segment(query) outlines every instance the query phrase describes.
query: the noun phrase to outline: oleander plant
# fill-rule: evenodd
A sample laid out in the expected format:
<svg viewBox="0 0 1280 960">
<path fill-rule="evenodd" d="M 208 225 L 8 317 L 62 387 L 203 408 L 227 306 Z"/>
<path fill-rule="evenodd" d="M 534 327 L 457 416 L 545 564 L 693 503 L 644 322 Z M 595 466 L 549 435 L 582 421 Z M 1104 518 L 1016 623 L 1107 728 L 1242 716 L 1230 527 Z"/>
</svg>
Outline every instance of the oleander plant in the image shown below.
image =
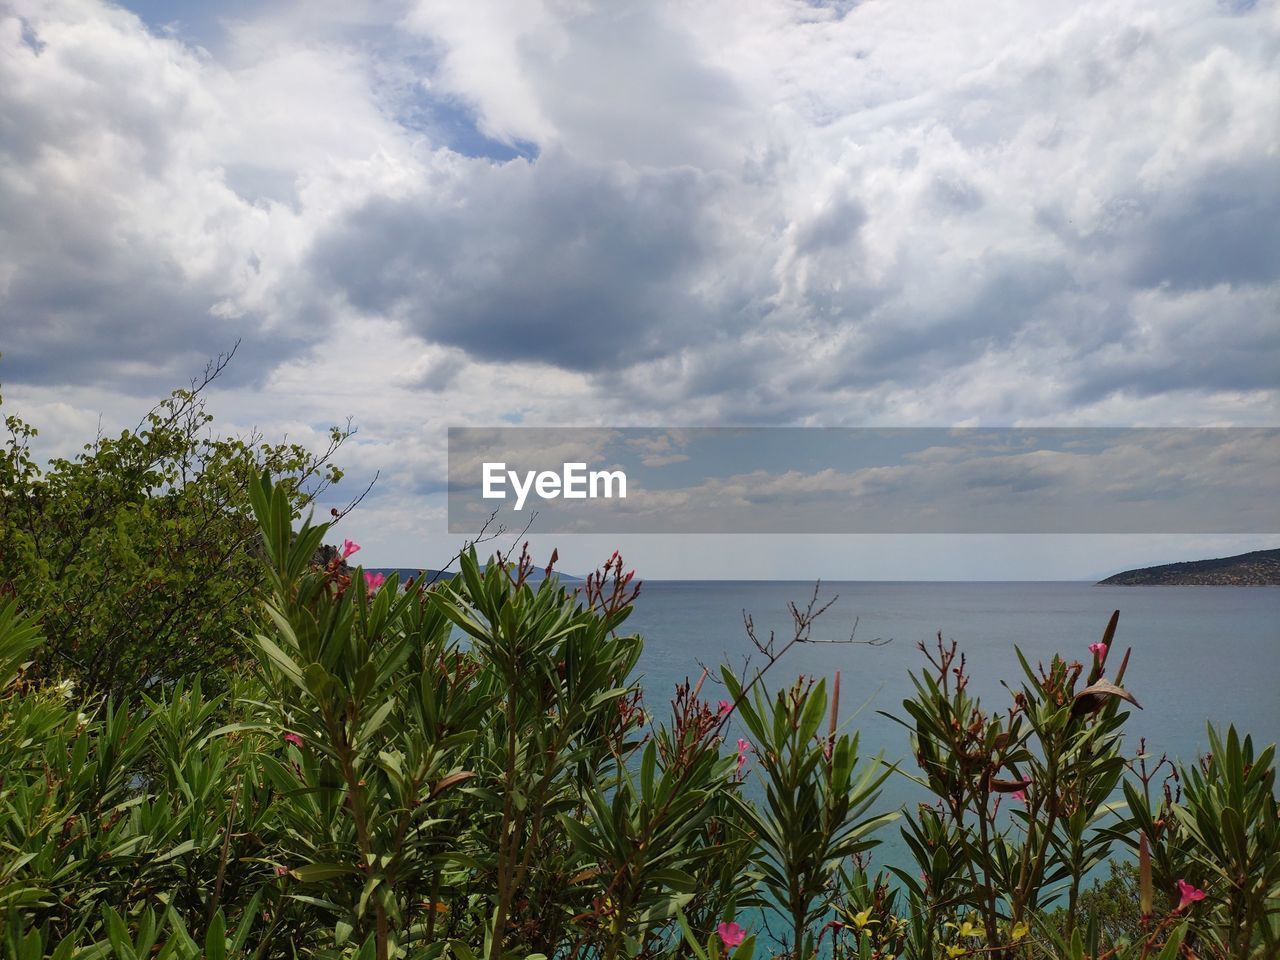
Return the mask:
<svg viewBox="0 0 1280 960">
<path fill-rule="evenodd" d="M 358 545 L 322 551 L 331 526 L 306 516 L 295 486 L 259 473 L 247 483 L 255 582 L 227 655 L 131 687 L 94 681 L 42 654 L 48 622 L 67 632 L 64 601 L 17 586 L 0 606 L 0 939 L 7 957 L 36 958 L 512 958 L 960 958 L 1273 958 L 1280 955 L 1280 841 L 1273 750 L 1232 729 L 1209 732 L 1212 754 L 1182 769 L 1125 750 L 1124 725 L 1135 700 L 1113 620 L 1085 657 L 1034 665 L 1020 658 L 1007 703 L 993 708 L 975 697 L 963 653 L 941 639 L 927 650 L 911 696 L 896 713 L 915 762 L 897 767 L 861 753 L 857 735 L 837 722 L 837 692 L 821 677 L 774 685 L 783 656 L 768 642 L 764 668 L 721 671 L 679 686 L 661 715 L 646 703 L 635 672 L 643 641 L 624 629 L 640 589 L 616 554 L 576 588 L 532 573 L 532 560 L 463 552 L 455 578 L 401 582 L 348 565 Z M 904 810 L 884 809 L 880 790 L 888 777 L 913 778 L 922 800 Z M 889 829 L 901 831 L 911 860 L 872 871 L 873 850 Z M 809 613 L 796 609 L 797 642 L 808 642 Z"/>
</svg>

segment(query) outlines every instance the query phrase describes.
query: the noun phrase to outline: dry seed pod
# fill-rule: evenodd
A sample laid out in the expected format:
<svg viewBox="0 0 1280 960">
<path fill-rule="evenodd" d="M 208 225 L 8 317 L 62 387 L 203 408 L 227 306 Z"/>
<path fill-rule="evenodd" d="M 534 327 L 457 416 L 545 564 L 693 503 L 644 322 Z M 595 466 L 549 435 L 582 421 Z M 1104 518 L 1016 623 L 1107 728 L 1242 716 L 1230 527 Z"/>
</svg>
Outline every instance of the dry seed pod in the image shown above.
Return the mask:
<svg viewBox="0 0 1280 960">
<path fill-rule="evenodd" d="M 1117 698 L 1125 701 L 1142 710 L 1141 706 L 1129 692 L 1105 679 L 1099 679 L 1074 695 L 1072 707 L 1072 716 L 1077 717 L 1096 713 L 1112 698 Z"/>
<path fill-rule="evenodd" d="M 459 771 L 446 776 L 436 783 L 431 789 L 428 795 L 428 800 L 433 799 L 450 788 L 458 784 L 466 781 L 474 777 L 475 773 L 471 771 Z"/>
<path fill-rule="evenodd" d="M 991 792 L 998 793 L 1014 793 L 1025 789 L 1033 783 L 1031 779 L 1008 780 L 991 777 L 989 780 L 989 788 Z"/>
</svg>

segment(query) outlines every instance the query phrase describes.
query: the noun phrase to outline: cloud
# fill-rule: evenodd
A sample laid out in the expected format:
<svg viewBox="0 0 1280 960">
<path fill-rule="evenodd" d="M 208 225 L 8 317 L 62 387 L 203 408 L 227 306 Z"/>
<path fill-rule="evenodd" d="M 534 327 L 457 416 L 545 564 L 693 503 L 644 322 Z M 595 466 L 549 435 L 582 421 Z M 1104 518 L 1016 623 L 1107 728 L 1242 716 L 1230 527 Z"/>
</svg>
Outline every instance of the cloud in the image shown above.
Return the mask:
<svg viewBox="0 0 1280 960">
<path fill-rule="evenodd" d="M 1084 403 L 1119 391 L 1144 396 L 1169 396 L 1184 391 L 1219 391 L 1224 392 L 1271 391 L 1275 385 L 1275 370 L 1280 367 L 1280 344 L 1275 334 L 1275 320 L 1280 303 L 1273 289 L 1251 286 L 1239 289 L 1223 282 L 1209 289 L 1185 291 L 1163 287 L 1143 292 L 1133 298 L 1131 321 L 1118 336 L 1091 352 L 1075 386 L 1075 399 Z"/>
<path fill-rule="evenodd" d="M 311 297 L 296 284 L 295 252 L 315 226 L 343 203 L 345 193 L 385 189 L 392 160 L 368 152 L 388 149 L 399 135 L 358 92 L 362 81 L 349 56 L 284 48 L 237 70 L 218 63 L 196 48 L 148 32 L 136 18 L 120 8 L 85 3 L 11 4 L 16 13 L 0 21 L 0 299 L 6 321 L 5 376 L 13 381 L 51 384 L 94 382 L 108 389 L 151 389 L 183 382 L 209 358 L 245 341 L 230 378 L 256 380 L 315 340 L 316 328 L 300 321 Z"/>
<path fill-rule="evenodd" d="M 626 440 L 626 445 L 640 454 L 640 462 L 646 467 L 658 467 L 667 466 L 688 461 L 688 454 L 681 452 L 687 445 L 688 437 L 686 431 L 677 430 L 663 432 L 656 435 L 644 435 Z"/>
<path fill-rule="evenodd" d="M 317 241 L 311 267 L 318 280 L 330 282 L 358 311 L 395 316 L 426 340 L 460 348 L 483 360 L 534 360 L 576 370 L 606 370 L 676 351 L 724 323 L 720 302 L 697 284 L 721 239 L 707 209 L 716 187 L 713 179 L 692 170 L 637 171 L 628 167 L 583 164 L 557 152 L 546 152 L 535 162 L 454 161 L 420 192 L 392 199 L 373 198 Z"/>
<path fill-rule="evenodd" d="M 1275 192 L 1276 176 L 1275 165 L 1256 157 L 1252 162 L 1209 172 L 1183 193 L 1169 197 L 1154 197 L 1143 230 L 1136 230 L 1129 276 L 1139 288 L 1164 287 L 1182 291 L 1208 288 L 1227 283 L 1235 287 L 1274 283 L 1280 275 L 1280 232 L 1275 229 L 1280 216 L 1280 196 Z"/>
<path fill-rule="evenodd" d="M 682 23 L 678 7 L 633 0 L 604 3 L 580 3 L 561 0 L 510 0 L 461 6 L 418 2 L 403 20 L 405 27 L 436 42 L 441 55 L 430 88 L 473 106 L 481 131 L 506 143 L 529 142 L 543 149 L 557 148 L 585 161 L 620 161 L 636 167 L 696 166 L 703 169 L 736 162 L 740 154 L 731 137 L 748 122 L 748 106 L 727 72 L 708 62 L 696 36 Z"/>
<path fill-rule="evenodd" d="M 456 520 L 493 510 L 494 500 L 480 498 L 481 462 L 499 460 L 520 471 L 559 470 L 566 461 L 627 472 L 626 498 L 584 502 L 534 498 L 544 530 L 589 532 L 716 533 L 956 532 L 1159 533 L 1275 530 L 1277 518 L 1273 477 L 1280 460 L 1277 430 L 1016 430 L 1012 431 L 874 430 L 684 430 L 677 473 L 659 470 L 669 463 L 648 453 L 670 449 L 666 432 L 641 429 L 611 436 L 596 430 L 450 432 L 451 513 Z"/>
<path fill-rule="evenodd" d="M 1270 424 L 1280 412 L 1277 249 L 1280 9 L 1273 3 L 1179 0 L 1028 4 L 803 4 L 788 0 L 315 3 L 177 5 L 89 0 L 8 0 L 0 27 L 0 377 L 35 410 L 75 397 L 58 423 L 88 422 L 191 377 L 210 356 L 244 340 L 224 401 L 233 421 L 316 429 L 353 413 L 362 429 L 350 467 L 383 470 L 385 496 L 415 510 L 440 481 L 441 430 L 449 424 Z"/>
<path fill-rule="evenodd" d="M 957 19 L 942 7 L 923 18 L 879 4 L 825 9 L 758 0 L 733 18 L 715 4 L 483 4 L 464 7 L 234 8 L 206 49 L 151 31 L 122 9 L 68 1 L 37 7 L 19 3 L 6 25 L 4 231 L 0 244 L 9 377 L 51 383 L 151 375 L 156 383 L 244 337 L 242 377 L 260 380 L 361 316 L 386 319 L 458 371 L 465 362 L 543 365 L 593 376 L 601 414 L 749 422 L 848 422 L 872 416 L 1003 419 L 1037 394 L 1028 416 L 1076 415 L 1114 395 L 1221 393 L 1238 349 L 1267 361 L 1273 340 L 1250 324 L 1225 333 L 1224 362 L 1178 360 L 1175 299 L 1207 300 L 1235 316 L 1266 303 L 1277 283 L 1274 81 L 1265 52 L 1279 33 L 1274 10 L 1200 3 L 1017 9 L 1004 18 Z M 946 383 L 996 366 L 1006 371 L 961 411 Z M 431 393 L 458 386 L 439 366 L 415 382 Z M 1273 393 L 1262 376 L 1247 375 L 1232 392 Z"/>
</svg>

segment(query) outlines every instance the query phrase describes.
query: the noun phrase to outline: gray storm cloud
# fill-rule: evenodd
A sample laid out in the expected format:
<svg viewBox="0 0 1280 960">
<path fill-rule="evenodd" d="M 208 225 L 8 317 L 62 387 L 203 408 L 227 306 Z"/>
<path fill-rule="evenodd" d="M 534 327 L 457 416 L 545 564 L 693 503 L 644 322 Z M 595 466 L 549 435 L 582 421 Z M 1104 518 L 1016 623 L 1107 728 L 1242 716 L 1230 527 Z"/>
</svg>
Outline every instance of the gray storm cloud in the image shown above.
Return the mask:
<svg viewBox="0 0 1280 960">
<path fill-rule="evenodd" d="M 1269 424 L 1280 411 L 1276 154 L 1280 151 L 1280 9 L 1274 4 L 1179 0 L 1006 5 L 742 3 L 522 3 L 172 6 L 172 22 L 92 0 L 7 0 L 0 9 L 0 373 L 8 397 L 72 423 L 138 405 L 241 339 L 224 404 L 231 422 L 301 435 L 353 415 L 362 428 L 346 464 L 355 472 L 383 469 L 385 503 L 420 509 L 443 485 L 443 429 L 450 424 Z"/>
</svg>

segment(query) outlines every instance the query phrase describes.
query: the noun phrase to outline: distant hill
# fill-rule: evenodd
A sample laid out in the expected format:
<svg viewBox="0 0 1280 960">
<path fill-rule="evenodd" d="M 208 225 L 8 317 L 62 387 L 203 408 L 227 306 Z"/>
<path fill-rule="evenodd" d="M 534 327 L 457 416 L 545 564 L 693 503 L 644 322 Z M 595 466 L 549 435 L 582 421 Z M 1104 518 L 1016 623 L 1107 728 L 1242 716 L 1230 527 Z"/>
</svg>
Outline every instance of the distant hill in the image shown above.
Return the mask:
<svg viewBox="0 0 1280 960">
<path fill-rule="evenodd" d="M 416 581 L 423 576 L 429 581 L 434 580 L 448 580 L 456 576 L 456 572 L 417 568 L 397 568 L 365 567 L 366 571 L 372 573 L 380 573 L 387 577 L 398 573 L 400 583 L 404 584 L 410 577 Z"/>
<path fill-rule="evenodd" d="M 457 571 L 442 571 L 431 569 L 409 568 L 391 568 L 365 567 L 366 571 L 374 573 L 381 573 L 389 578 L 394 573 L 398 573 L 401 585 L 408 579 L 412 578 L 416 581 L 424 575 L 427 581 L 445 581 L 457 576 Z M 545 578 L 544 571 L 540 568 L 536 568 L 529 573 L 528 582 L 539 582 Z M 558 572 L 552 574 L 565 583 L 578 582 L 581 578 Z"/>
<path fill-rule="evenodd" d="M 1174 563 L 1120 572 L 1099 582 L 1103 585 L 1231 585 L 1235 586 L 1280 585 L 1280 548 L 1247 553 L 1231 557 Z"/>
</svg>

